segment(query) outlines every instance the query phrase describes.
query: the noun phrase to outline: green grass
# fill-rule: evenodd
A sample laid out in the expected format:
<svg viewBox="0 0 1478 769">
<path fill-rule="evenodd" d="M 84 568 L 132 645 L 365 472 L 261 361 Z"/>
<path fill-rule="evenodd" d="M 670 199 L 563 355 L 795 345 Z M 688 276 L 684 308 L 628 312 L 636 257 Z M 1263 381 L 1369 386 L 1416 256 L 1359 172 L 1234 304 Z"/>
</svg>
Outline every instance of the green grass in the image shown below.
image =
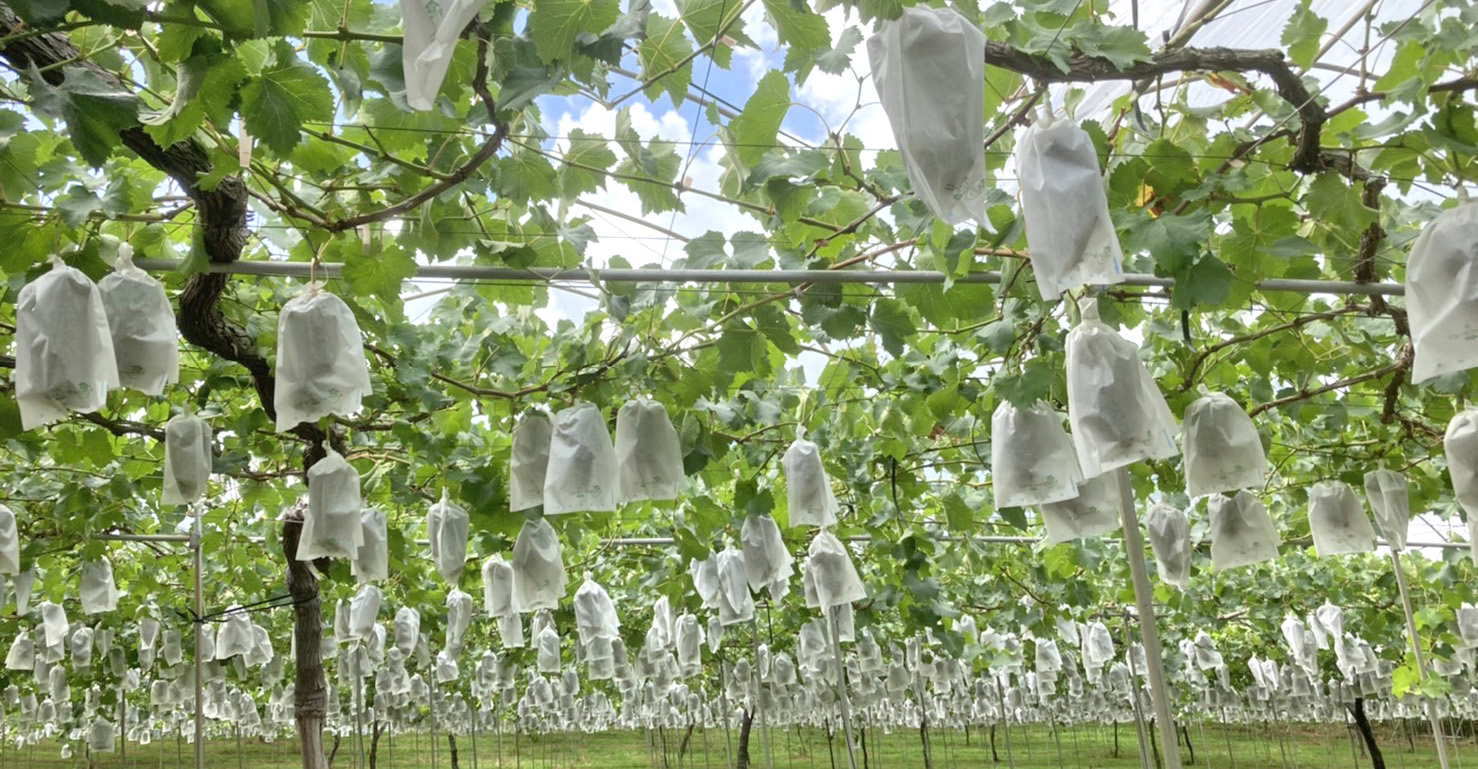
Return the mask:
<svg viewBox="0 0 1478 769">
<path fill-rule="evenodd" d="M 678 761 L 682 731 L 604 733 L 596 735 L 567 734 L 543 736 L 479 734 L 475 746 L 475 767 L 490 769 L 726 769 L 726 742 L 737 741 L 737 730 L 694 730 L 686 754 Z M 997 763 L 993 762 L 987 730 L 931 731 L 933 769 L 1048 769 L 1139 769 L 1133 723 L 1119 725 L 1116 756 L 1113 727 L 1062 728 L 1055 737 L 1047 726 L 1011 727 L 1009 752 L 1006 729 L 996 730 Z M 1340 726 L 1229 726 L 1209 723 L 1188 728 L 1196 760 L 1182 747 L 1185 765 L 1210 769 L 1367 769 L 1372 764 Z M 54 743 L 18 752 L 10 744 L 0 751 L 0 769 L 71 769 L 90 766 L 99 769 L 170 769 L 193 767 L 192 747 L 172 739 L 147 746 L 127 745 L 124 752 L 62 760 Z M 847 769 L 845 750 L 839 737 L 829 745 L 824 730 L 764 729 L 756 726 L 751 739 L 751 767 L 769 769 L 768 754 L 775 769 Z M 207 744 L 206 765 L 212 769 L 295 769 L 300 766 L 295 739 L 270 742 L 215 739 Z M 376 769 L 451 769 L 444 736 L 439 738 L 434 759 L 430 737 L 423 733 L 382 738 Z M 921 769 L 925 766 L 917 731 L 867 731 L 867 769 Z M 1418 730 L 1411 741 L 1393 725 L 1380 725 L 1377 734 L 1389 769 L 1439 769 L 1431 739 Z M 1478 743 L 1465 733 L 1450 752 L 1452 769 L 1478 769 Z M 474 768 L 474 739 L 469 735 L 457 736 L 461 769 Z M 334 769 L 355 768 L 353 739 L 341 741 Z M 859 769 L 865 757 L 857 751 Z"/>
</svg>

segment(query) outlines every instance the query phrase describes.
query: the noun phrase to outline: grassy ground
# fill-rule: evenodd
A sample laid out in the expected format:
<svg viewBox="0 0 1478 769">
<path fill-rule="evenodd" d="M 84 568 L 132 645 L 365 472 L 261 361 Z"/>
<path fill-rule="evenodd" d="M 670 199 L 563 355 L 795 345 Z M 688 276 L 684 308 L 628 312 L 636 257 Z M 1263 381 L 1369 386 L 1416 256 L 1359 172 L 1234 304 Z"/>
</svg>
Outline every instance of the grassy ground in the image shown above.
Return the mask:
<svg viewBox="0 0 1478 769">
<path fill-rule="evenodd" d="M 680 761 L 681 731 L 646 734 L 631 732 L 540 737 L 481 734 L 476 741 L 466 735 L 457 737 L 460 768 L 471 769 L 726 769 L 726 734 L 721 730 L 694 731 Z M 988 730 L 931 732 L 932 769 L 1049 769 L 1139 769 L 1134 724 L 1120 725 L 1116 753 L 1113 727 L 1063 728 L 1056 736 L 1045 726 L 1011 728 L 1009 750 L 1006 729 L 997 729 L 995 745 L 999 763 L 993 761 Z M 1188 728 L 1196 762 L 1182 746 L 1186 765 L 1214 769 L 1368 769 L 1372 764 L 1342 728 L 1275 725 L 1271 729 L 1204 724 Z M 62 760 L 55 744 L 17 752 L 11 745 L 0 751 L 0 769 L 72 769 L 91 766 L 100 769 L 175 769 L 193 766 L 192 747 L 172 740 L 147 746 L 127 745 L 124 752 Z M 752 769 L 846 769 L 844 744 L 817 730 L 763 730 L 756 726 L 751 742 Z M 207 744 L 206 765 L 212 769 L 295 769 L 299 766 L 295 741 L 260 742 L 219 739 Z M 435 756 L 428 734 L 387 737 L 380 744 L 376 769 L 452 769 L 444 735 L 437 740 Z M 917 732 L 867 732 L 867 769 L 923 769 L 925 763 Z M 1411 741 L 1394 727 L 1383 724 L 1378 733 L 1388 769 L 1439 769 L 1432 743 L 1418 732 Z M 1452 769 L 1478 769 L 1478 743 L 1465 736 L 1450 753 Z M 334 762 L 335 769 L 355 769 L 354 744 L 345 739 Z M 861 750 L 856 754 L 859 769 L 865 765 Z"/>
</svg>

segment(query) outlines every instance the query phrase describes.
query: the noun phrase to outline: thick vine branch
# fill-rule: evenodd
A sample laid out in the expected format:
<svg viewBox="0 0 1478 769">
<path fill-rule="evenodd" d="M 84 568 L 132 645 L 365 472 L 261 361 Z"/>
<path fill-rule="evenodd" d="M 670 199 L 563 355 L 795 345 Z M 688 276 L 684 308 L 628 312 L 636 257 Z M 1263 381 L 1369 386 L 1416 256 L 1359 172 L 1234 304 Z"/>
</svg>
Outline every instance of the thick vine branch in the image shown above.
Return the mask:
<svg viewBox="0 0 1478 769">
<path fill-rule="evenodd" d="M 1139 80 L 1176 72 L 1254 71 L 1263 73 L 1272 80 L 1279 95 L 1299 113 L 1303 124 L 1296 137 L 1296 149 L 1290 165 L 1296 171 L 1308 172 L 1320 169 L 1320 133 L 1329 115 L 1292 68 L 1281 50 L 1249 50 L 1214 47 L 1165 50 L 1148 59 L 1122 67 L 1106 59 L 1075 53 L 1068 58 L 1068 66 L 1065 71 L 1047 56 L 1025 52 L 1003 43 L 986 42 L 985 64 L 1003 68 L 1046 82 L 1093 82 L 1109 80 Z"/>
<path fill-rule="evenodd" d="M 211 190 L 200 186 L 197 179 L 213 170 L 208 150 L 193 137 L 163 148 L 139 124 L 119 131 L 121 143 L 176 182 L 197 207 L 203 247 L 211 263 L 230 263 L 238 260 L 247 240 L 247 186 L 237 174 L 225 178 Z M 220 306 L 228 281 L 228 275 L 205 273 L 190 277 L 180 295 L 178 323 L 182 336 L 192 344 L 243 366 L 250 374 L 264 410 L 275 420 L 275 380 L 268 362 L 244 328 L 226 318 Z M 27 25 L 6 3 L 0 3 L 0 35 L 13 36 L 0 55 L 21 71 L 33 67 L 44 70 L 43 77 L 53 86 L 65 82 L 65 68 L 47 66 L 78 59 L 80 51 L 63 32 L 24 36 Z M 117 75 L 90 61 L 84 59 L 70 65 L 88 70 L 122 93 L 128 91 Z M 316 426 L 304 424 L 293 431 L 314 447 L 326 437 Z"/>
<path fill-rule="evenodd" d="M 1322 394 L 1379 378 L 1401 370 L 1408 364 L 1400 360 L 1393 363 L 1367 372 L 1314 388 L 1306 388 L 1287 396 L 1257 405 L 1249 411 L 1249 415 L 1254 417 L 1266 411 L 1293 403 L 1309 399 Z"/>
</svg>

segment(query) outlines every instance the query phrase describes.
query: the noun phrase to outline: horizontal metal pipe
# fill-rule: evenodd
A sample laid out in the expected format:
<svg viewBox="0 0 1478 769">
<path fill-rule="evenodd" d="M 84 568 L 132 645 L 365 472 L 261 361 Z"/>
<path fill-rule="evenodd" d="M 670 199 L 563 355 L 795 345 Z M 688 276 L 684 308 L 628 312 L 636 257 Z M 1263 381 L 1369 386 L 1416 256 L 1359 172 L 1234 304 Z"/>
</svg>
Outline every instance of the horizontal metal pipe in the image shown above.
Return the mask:
<svg viewBox="0 0 1478 769">
<path fill-rule="evenodd" d="M 191 538 L 189 534 L 136 534 L 107 533 L 98 535 L 99 539 L 106 541 L 131 542 L 189 542 Z"/>
<path fill-rule="evenodd" d="M 884 270 L 633 269 L 514 268 L 473 265 L 433 264 L 416 266 L 415 277 L 429 279 L 476 280 L 526 282 L 750 284 L 863 284 L 880 285 L 903 284 L 944 284 L 951 277 L 938 271 Z M 1313 293 L 1397 296 L 1405 294 L 1402 284 L 1290 279 L 1267 279 L 1256 284 L 1262 292 Z M 245 275 L 301 278 L 338 276 L 344 267 L 342 263 L 323 263 L 316 267 L 306 262 L 253 260 L 222 264 L 210 263 L 206 269 L 211 272 Z M 1172 287 L 1175 280 L 1146 274 L 1128 274 L 1120 285 L 1135 287 Z M 135 259 L 135 266 L 154 272 L 179 271 L 182 261 L 171 259 Z M 1001 272 L 982 271 L 955 278 L 952 282 L 968 284 L 996 284 L 1002 280 Z"/>
</svg>

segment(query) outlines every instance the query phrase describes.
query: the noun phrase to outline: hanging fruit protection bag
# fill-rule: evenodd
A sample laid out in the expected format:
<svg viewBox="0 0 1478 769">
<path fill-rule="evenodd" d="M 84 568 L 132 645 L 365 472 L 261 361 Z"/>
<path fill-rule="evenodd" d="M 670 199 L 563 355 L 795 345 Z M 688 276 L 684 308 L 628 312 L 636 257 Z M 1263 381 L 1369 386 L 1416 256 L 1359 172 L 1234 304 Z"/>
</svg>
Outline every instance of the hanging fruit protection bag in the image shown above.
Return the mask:
<svg viewBox="0 0 1478 769">
<path fill-rule="evenodd" d="M 165 505 L 189 504 L 204 495 L 212 468 L 212 432 L 208 424 L 201 418 L 186 412 L 171 418 L 165 425 L 165 454 L 163 495 L 162 500 Z"/>
<path fill-rule="evenodd" d="M 588 403 L 580 403 L 558 413 L 554 419 L 544 491 L 544 514 L 553 515 L 584 511 L 595 512 L 613 512 L 616 508 L 618 470 L 615 450 L 603 416 L 598 408 Z"/>
<path fill-rule="evenodd" d="M 770 515 L 762 514 L 758 516 L 747 516 L 741 528 L 741 543 L 749 586 L 752 591 L 757 592 L 768 588 L 774 600 L 781 600 L 789 590 L 789 579 L 793 573 L 793 558 L 783 540 L 779 527 Z"/>
<path fill-rule="evenodd" d="M 1084 298 L 1079 305 L 1082 311 L 1082 321 L 1068 334 L 1066 355 L 1069 416 L 1081 471 L 1090 478 L 1141 460 L 1170 458 L 1179 453 L 1174 438 L 1179 429 L 1157 385 L 1140 360 L 1138 347 L 1120 336 L 1100 320 L 1096 299 Z"/>
<path fill-rule="evenodd" d="M 1191 547 L 1189 522 L 1184 512 L 1176 507 L 1161 503 L 1155 503 L 1150 505 L 1145 517 L 1146 528 L 1160 579 L 1166 583 L 1184 590 L 1189 586 L 1189 576 L 1191 561 Z"/>
<path fill-rule="evenodd" d="M 951 225 L 971 219 L 985 221 L 984 94 L 984 33 L 965 17 L 950 8 L 931 8 L 922 5 L 906 8 L 898 19 L 882 23 L 880 31 L 868 40 L 868 55 L 879 97 L 900 151 L 913 190 L 935 216 Z"/>
<path fill-rule="evenodd" d="M 1038 402 L 1023 410 L 1004 400 L 994 412 L 992 419 L 992 480 L 997 507 L 1018 507 L 1060 502 L 1077 497 L 1083 479 L 1072 439 L 1063 428 L 1061 416 L 1044 403 Z"/>
<path fill-rule="evenodd" d="M 1412 248 L 1406 270 L 1407 307 L 1414 350 L 1412 382 L 1419 383 L 1440 375 L 1478 367 L 1478 204 L 1464 201 L 1454 208 L 1445 211 L 1424 227 Z"/>
<path fill-rule="evenodd" d="M 438 572 L 449 585 L 456 587 L 465 566 L 469 533 L 469 516 L 466 510 L 450 501 L 447 491 L 443 489 L 441 499 L 429 507 L 427 515 L 427 529 L 430 552 Z"/>
<path fill-rule="evenodd" d="M 552 436 L 552 428 L 548 419 L 543 413 L 535 411 L 526 414 L 519 420 L 513 431 L 509 481 L 509 493 L 510 511 L 516 512 L 544 505 L 544 493 Z"/>
<path fill-rule="evenodd" d="M 1405 549 L 1410 519 L 1410 500 L 1408 486 L 1405 475 L 1383 467 L 1366 474 L 1364 478 L 1365 491 L 1376 521 L 1388 546 L 1396 550 Z"/>
<path fill-rule="evenodd" d="M 401 0 L 400 5 L 403 21 L 402 60 L 406 103 L 414 110 L 431 110 L 452 60 L 458 41 L 466 28 L 486 4 L 487 0 Z"/>
<path fill-rule="evenodd" d="M 1444 450 L 1455 496 L 1466 514 L 1468 522 L 1471 554 L 1474 561 L 1478 563 L 1478 409 L 1468 409 L 1454 416 L 1449 425 L 1444 438 Z"/>
<path fill-rule="evenodd" d="M 680 439 L 663 405 L 648 398 L 638 398 L 623 405 L 617 413 L 615 444 L 618 472 L 618 501 L 622 503 L 645 500 L 675 500 L 685 479 Z"/>
<path fill-rule="evenodd" d="M 276 409 L 278 431 L 287 431 L 304 422 L 314 422 L 328 415 L 351 416 L 359 411 L 363 396 L 371 393 L 372 388 L 360 330 L 351 310 L 342 299 L 324 290 L 322 284 L 314 282 L 283 306 L 279 316 L 274 404 Z"/>
<path fill-rule="evenodd" d="M 824 610 L 865 599 L 867 593 L 849 553 L 844 544 L 829 530 L 821 530 L 814 536 L 808 551 L 806 569 L 814 581 L 819 607 Z"/>
<path fill-rule="evenodd" d="M 1187 407 L 1184 417 L 1184 460 L 1188 494 L 1193 498 L 1219 492 L 1262 487 L 1266 479 L 1268 464 L 1258 432 L 1251 419 L 1237 402 L 1224 394 L 1208 392 Z"/>
<path fill-rule="evenodd" d="M 105 404 L 108 392 L 121 386 L 106 312 L 96 285 L 84 274 L 53 256 L 52 269 L 21 289 L 16 305 L 15 393 L 24 430 L 65 419 L 69 409 L 86 413 L 95 412 Z"/>
<path fill-rule="evenodd" d="M 1217 494 L 1208 498 L 1211 526 L 1211 553 L 1213 569 L 1218 571 L 1275 559 L 1280 540 L 1270 516 L 1260 500 L 1246 491 L 1240 491 L 1233 498 Z"/>
<path fill-rule="evenodd" d="M 120 385 L 151 395 L 161 395 L 166 385 L 177 382 L 179 369 L 178 334 L 174 313 L 163 285 L 132 263 L 132 246 L 125 243 L 119 245 L 115 271 L 104 277 L 98 287 L 110 329 Z"/>
<path fill-rule="evenodd" d="M 297 560 L 306 561 L 321 558 L 335 558 L 354 559 L 363 542 L 362 511 L 359 474 L 341 455 L 329 447 L 324 458 L 315 463 L 308 471 L 309 498 L 296 555 Z"/>
<path fill-rule="evenodd" d="M 782 468 L 787 486 L 788 520 L 790 526 L 824 527 L 834 525 L 839 507 L 821 459 L 817 444 L 804 439 L 803 432 L 792 443 L 782 458 Z"/>
<path fill-rule="evenodd" d="M 1375 532 L 1354 490 L 1347 484 L 1337 481 L 1315 483 L 1310 490 L 1308 519 L 1316 552 L 1320 557 L 1373 551 L 1375 547 Z"/>
<path fill-rule="evenodd" d="M 1015 155 L 1023 216 L 1032 269 L 1042 298 L 1054 302 L 1065 290 L 1085 285 L 1117 284 L 1124 280 L 1122 251 L 1110 216 L 1096 150 L 1088 133 L 1072 122 L 1054 120 L 1049 112 L 1029 127 L 1019 139 Z"/>
<path fill-rule="evenodd" d="M 553 610 L 564 595 L 568 578 L 562 559 L 562 550 L 557 534 L 547 520 L 540 518 L 525 522 L 514 544 L 511 564 L 513 571 L 513 605 L 523 612 L 530 612 L 544 609 Z"/>
<path fill-rule="evenodd" d="M 1041 505 L 1040 509 L 1044 522 L 1046 534 L 1044 541 L 1048 544 L 1056 544 L 1082 538 L 1101 535 L 1117 530 L 1121 526 L 1120 511 L 1121 502 L 1117 474 L 1106 473 L 1081 483 L 1078 487 L 1079 495 L 1073 498 Z"/>
</svg>

